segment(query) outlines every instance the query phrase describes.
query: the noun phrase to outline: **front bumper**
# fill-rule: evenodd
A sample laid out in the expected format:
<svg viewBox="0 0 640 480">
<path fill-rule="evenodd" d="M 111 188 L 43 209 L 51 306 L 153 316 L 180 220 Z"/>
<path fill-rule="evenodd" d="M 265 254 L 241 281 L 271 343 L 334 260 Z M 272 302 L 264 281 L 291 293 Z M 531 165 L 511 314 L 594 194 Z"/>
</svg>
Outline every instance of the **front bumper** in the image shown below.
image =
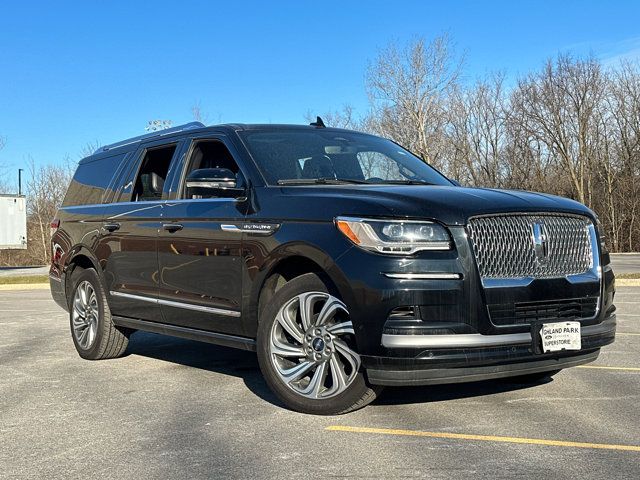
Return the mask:
<svg viewBox="0 0 640 480">
<path fill-rule="evenodd" d="M 498 339 L 492 337 L 489 344 L 482 346 L 464 344 L 471 335 L 404 335 L 396 337 L 413 337 L 414 345 L 405 344 L 406 352 L 414 351 L 421 344 L 432 342 L 430 348 L 420 350 L 416 356 L 363 356 L 362 360 L 370 382 L 379 385 L 424 385 L 467 382 L 523 375 L 566 368 L 594 361 L 598 356 L 600 348 L 613 342 L 615 338 L 616 324 L 616 315 L 611 315 L 601 323 L 582 327 L 582 350 L 577 352 L 564 352 L 549 354 L 536 354 L 532 338 L 530 333 L 519 334 L 522 338 L 515 343 L 512 335 L 502 335 L 506 342 L 496 343 Z M 446 346 L 433 347 L 432 343 L 437 341 L 437 337 L 459 337 L 460 341 Z M 474 336 L 472 342 L 477 342 L 478 338 Z"/>
</svg>

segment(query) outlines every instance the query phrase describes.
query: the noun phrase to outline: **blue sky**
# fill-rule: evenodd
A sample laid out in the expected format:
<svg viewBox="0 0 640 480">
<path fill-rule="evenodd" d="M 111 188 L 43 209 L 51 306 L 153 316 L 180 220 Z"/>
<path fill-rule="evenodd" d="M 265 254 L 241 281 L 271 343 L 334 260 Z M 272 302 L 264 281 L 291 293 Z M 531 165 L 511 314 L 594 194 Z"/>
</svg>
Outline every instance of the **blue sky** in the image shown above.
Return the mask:
<svg viewBox="0 0 640 480">
<path fill-rule="evenodd" d="M 91 142 L 107 143 L 142 133 L 149 119 L 170 119 L 176 124 L 191 121 L 191 106 L 198 101 L 209 122 L 303 122 L 306 111 L 322 113 L 351 103 L 359 113 L 367 107 L 363 81 L 367 63 L 393 39 L 402 42 L 418 35 L 428 38 L 447 32 L 466 59 L 464 71 L 466 81 L 499 69 L 512 78 L 538 67 L 549 57 L 561 52 L 592 53 L 609 63 L 623 57 L 640 59 L 640 2 L 551 1 L 547 2 L 342 1 L 196 2 L 185 1 L 123 2 L 85 2 L 4 2 L 0 8 L 0 135 L 6 139 L 6 146 L 0 153 L 0 163 L 11 176 L 30 154 L 38 163 L 60 162 L 67 154 L 76 161 L 83 146 Z"/>
</svg>

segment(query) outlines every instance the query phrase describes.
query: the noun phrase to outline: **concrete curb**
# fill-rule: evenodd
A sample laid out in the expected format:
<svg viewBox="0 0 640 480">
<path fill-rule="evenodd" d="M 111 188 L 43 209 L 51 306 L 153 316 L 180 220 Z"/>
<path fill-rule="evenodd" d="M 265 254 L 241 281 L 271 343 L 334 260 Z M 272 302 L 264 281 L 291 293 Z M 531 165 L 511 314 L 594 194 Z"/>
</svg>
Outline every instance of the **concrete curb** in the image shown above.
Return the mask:
<svg viewBox="0 0 640 480">
<path fill-rule="evenodd" d="M 32 284 L 0 284 L 0 291 L 5 291 L 26 290 L 32 290 L 49 289 L 50 287 L 49 283 L 34 283 Z"/>
</svg>

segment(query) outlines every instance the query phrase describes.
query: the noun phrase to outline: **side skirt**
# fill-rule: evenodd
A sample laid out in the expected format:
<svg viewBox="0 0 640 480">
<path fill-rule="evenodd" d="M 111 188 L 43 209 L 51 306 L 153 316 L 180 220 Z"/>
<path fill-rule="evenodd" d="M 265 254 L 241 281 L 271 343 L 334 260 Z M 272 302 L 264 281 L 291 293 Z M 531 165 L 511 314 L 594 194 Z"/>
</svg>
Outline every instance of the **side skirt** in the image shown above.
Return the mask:
<svg viewBox="0 0 640 480">
<path fill-rule="evenodd" d="M 112 321 L 117 326 L 183 338 L 251 351 L 256 351 L 256 342 L 254 339 L 212 332 L 184 327 L 165 324 L 117 316 L 113 316 Z"/>
</svg>

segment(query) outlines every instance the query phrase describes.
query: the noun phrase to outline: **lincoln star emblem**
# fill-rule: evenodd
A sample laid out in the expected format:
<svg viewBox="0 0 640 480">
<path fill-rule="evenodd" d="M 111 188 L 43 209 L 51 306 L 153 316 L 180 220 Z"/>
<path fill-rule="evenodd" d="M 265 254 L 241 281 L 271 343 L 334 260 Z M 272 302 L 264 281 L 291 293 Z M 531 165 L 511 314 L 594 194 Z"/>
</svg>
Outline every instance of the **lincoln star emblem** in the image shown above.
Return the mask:
<svg viewBox="0 0 640 480">
<path fill-rule="evenodd" d="M 548 239 L 545 225 L 541 222 L 534 222 L 532 226 L 532 237 L 535 255 L 539 263 L 544 263 L 547 261 L 549 252 L 548 249 Z"/>
</svg>

